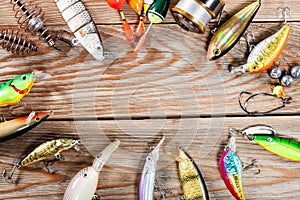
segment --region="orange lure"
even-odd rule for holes
[[[139,22],[138,26],[136,30],[136,33],[135,33],[137,37],[143,36],[142,35],[145,29],[144,20],[144,15],[143,17],[142,12],[144,1],[145,0],[127,0],[128,3],[132,10],[133,10],[138,14],[140,22],[139,20]]]
[[[122,20],[123,28],[125,36],[127,40],[127,41],[132,42],[134,40],[134,36],[130,26],[125,17],[125,15],[122,9],[123,8],[125,3],[126,3],[126,0],[107,0],[108,5],[113,8],[117,10],[118,10],[119,13]]]

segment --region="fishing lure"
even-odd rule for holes
[[[251,74],[254,74],[262,72],[266,70],[272,66],[275,60],[277,60],[281,53],[287,41],[290,32],[290,28],[289,24],[285,24],[280,30],[271,36],[262,41],[257,45],[253,48],[248,57],[247,62],[247,63],[238,67],[233,68],[230,73],[244,73],[248,70]]]
[[[205,182],[200,172],[200,171],[193,160],[187,153],[180,149],[178,149],[178,160],[177,158],[179,175],[182,187],[184,199],[186,200],[190,200],[199,199],[207,200],[209,199],[208,192],[206,187]]]
[[[54,111],[47,111],[49,112],[44,112],[38,113],[32,112],[27,116],[26,116],[11,120],[0,123],[0,142],[3,142],[16,137],[27,132],[35,127],[45,120],[54,113],[52,112]]]
[[[136,36],[138,37],[142,36],[143,32],[145,29],[144,21],[144,17],[142,13],[143,6],[144,2],[144,0],[127,0],[128,3],[132,10],[134,10],[138,15],[139,19],[139,23],[136,30]]]
[[[56,139],[49,141],[43,143],[37,147],[31,152],[17,163],[16,163],[11,171],[10,171],[7,176],[7,173],[5,169],[2,173],[3,177],[8,181],[14,183],[18,183],[18,179],[15,181],[11,180],[14,173],[15,169],[20,168],[39,161],[43,161],[50,158],[54,156],[59,160],[63,160],[64,158],[60,153],[65,150],[67,150],[73,147],[77,152],[80,152],[80,148],[76,145],[81,143],[79,139],[67,138],[59,138],[61,139]]]
[[[120,140],[116,140],[109,145],[102,151],[100,155],[96,157],[93,163],[93,165],[82,169],[73,177],[66,190],[64,196],[63,200],[91,200],[93,197],[97,187],[98,181],[98,177],[99,173],[104,165],[110,157],[113,152],[117,149],[120,144]]]
[[[91,16],[84,5],[81,0],[54,0],[58,9],[61,13],[64,19],[71,30],[74,34],[76,38],[72,41],[74,45],[81,43],[84,48],[96,59],[101,61],[105,58],[104,56],[104,52],[103,48],[102,41],[97,28]]]
[[[0,107],[13,106],[19,103],[23,97],[29,93],[34,83],[34,77],[35,73],[31,72],[33,73],[29,73],[21,75],[0,85]]]
[[[139,200],[152,200],[154,196],[155,176],[156,172],[156,168],[157,162],[159,158],[159,150],[161,146],[165,139],[165,136],[163,136],[163,137],[157,145],[152,151],[147,154],[145,161],[140,179],[139,188]]]
[[[240,159],[236,153],[236,141],[235,137],[231,137],[229,140],[228,145],[225,147],[224,152],[221,156],[220,160],[219,161],[219,169],[223,180],[226,186],[233,196],[238,200],[245,200],[245,198],[242,187],[241,173],[242,171],[242,163]]]
[[[258,125],[254,126],[251,126],[244,129],[240,131],[233,129],[232,128],[231,132],[236,134],[237,133],[242,135],[249,140],[256,142],[258,144],[267,150],[277,155],[290,160],[296,161],[300,161],[300,144],[298,141],[282,137],[276,136],[276,131],[272,128],[268,126],[262,125]]]
[[[221,57],[231,50],[245,32],[248,27],[255,16],[261,5],[260,0],[257,0],[257,1],[249,5],[237,13],[222,25],[215,33],[210,42],[208,49],[207,56],[209,60],[215,60]]]

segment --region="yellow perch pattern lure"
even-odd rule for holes
[[[272,66],[274,62],[278,59],[287,41],[290,32],[290,28],[289,24],[285,24],[280,30],[271,36],[262,41],[257,45],[256,45],[250,53],[247,60],[247,63],[238,67],[232,69],[231,73],[237,73],[241,72],[244,73],[248,71],[252,74],[254,74],[262,72],[266,70]]]
[[[209,200],[208,192],[203,178],[200,172],[200,171],[192,159],[187,153],[180,149],[178,149],[178,160],[177,158],[179,175],[182,187],[184,199],[187,200]]]

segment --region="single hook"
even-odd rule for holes
[[[282,8],[280,7],[277,9],[279,13],[283,16],[284,20],[284,24],[288,23],[287,22],[287,19],[290,15],[291,17],[291,11],[289,7]]]

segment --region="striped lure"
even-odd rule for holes
[[[200,171],[192,159],[187,153],[180,149],[178,149],[178,160],[177,158],[179,177],[181,182],[183,193],[184,199],[187,200],[196,200],[194,199],[208,200],[209,198],[207,189],[203,178],[200,172]]]
[[[77,40],[72,40],[75,44],[79,42],[94,58],[100,61],[104,59],[104,52],[102,42],[96,26],[91,17],[89,13],[84,5],[81,0],[54,0],[55,3],[69,27],[74,34]]]
[[[238,200],[245,200],[245,197],[243,192],[241,179],[242,163],[240,159],[236,153],[235,138],[231,137],[226,147],[224,152],[221,156],[219,163],[219,167],[222,178],[226,186],[233,196]]]
[[[120,140],[116,140],[109,145],[102,151],[100,155],[96,157],[94,161],[92,166],[84,168],[77,173],[72,179],[67,188],[64,195],[64,200],[91,200],[93,197],[97,187],[98,181],[98,175],[104,165],[110,157],[113,152],[117,149],[120,144]]]
[[[260,5],[260,0],[257,0],[257,1],[249,5],[237,13],[227,21],[219,28],[218,29],[212,38],[209,45],[208,50],[207,56],[209,60],[215,60],[221,57],[227,53],[236,44],[240,38],[245,32],[258,10],[261,4]]]

